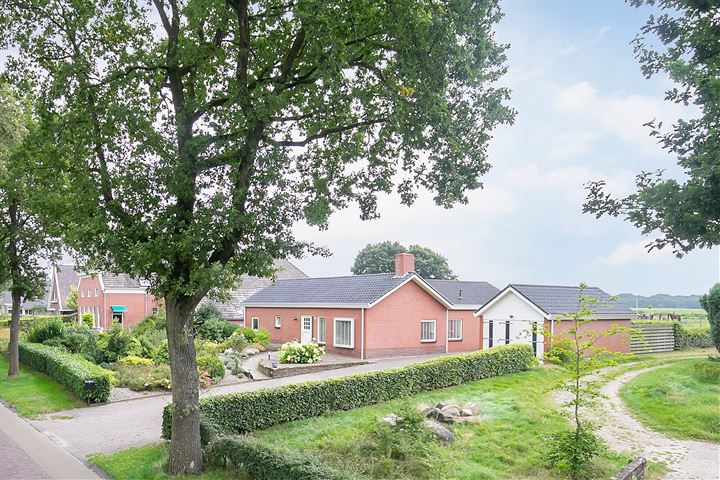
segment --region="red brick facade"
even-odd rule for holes
[[[630,336],[629,332],[618,333],[618,334],[601,338],[597,341],[596,346],[613,352],[630,353]],[[631,326],[631,319],[598,319],[585,324],[580,328],[580,332],[593,331],[599,334],[611,328],[615,325],[629,329]],[[555,338],[562,338],[567,331],[573,327],[572,322],[567,320],[563,321],[556,321],[552,331]],[[551,331],[551,323],[547,318],[545,324],[546,331]],[[545,342],[545,351],[548,351],[549,345],[549,341],[546,337]]]
[[[98,277],[86,276],[80,278],[78,286],[78,311],[79,317],[88,312],[93,315],[95,328],[107,329],[111,326],[115,316],[115,321],[121,322],[124,328],[131,328],[144,318],[157,311],[161,303],[153,296],[141,288],[131,289],[103,289]],[[113,313],[112,306],[125,306],[125,313]]]

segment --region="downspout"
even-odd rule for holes
[[[446,318],[445,339],[445,353],[449,353],[449,339],[448,341],[449,334],[448,330],[449,326],[449,311],[446,307]]]
[[[364,314],[365,308],[361,308],[361,360],[365,360],[365,316]]]

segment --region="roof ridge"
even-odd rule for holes
[[[288,278],[279,278],[275,281],[301,280],[326,279],[352,278],[372,277],[377,276],[394,276],[392,272],[388,272],[386,273],[364,274],[353,275],[355,274],[347,275],[334,276],[316,277]],[[396,278],[402,278],[401,276]],[[402,277],[407,275],[407,274]]]
[[[581,287],[578,285],[562,285],[540,284],[516,283],[509,283],[510,286],[525,286],[538,287],[561,288],[573,288],[578,289]],[[600,287],[592,286],[587,285],[586,289],[592,288],[602,290]]]

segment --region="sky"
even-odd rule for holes
[[[646,295],[658,293],[702,294],[718,281],[719,250],[697,250],[678,260],[669,249],[647,253],[645,246],[651,239],[622,219],[598,218],[581,212],[585,193],[583,184],[591,180],[606,179],[612,192],[630,194],[637,172],[664,168],[673,175],[680,175],[675,159],[660,148],[643,124],[653,119],[672,120],[693,113],[663,100],[670,81],[662,77],[644,79],[630,44],[652,10],[633,8],[621,0],[590,1],[586,0],[506,0],[501,3],[505,16],[495,31],[498,41],[510,44],[507,63],[509,71],[503,82],[513,90],[511,104],[518,112],[515,125],[499,127],[490,146],[491,172],[483,178],[484,189],[469,193],[470,203],[447,210],[434,205],[429,194],[421,195],[414,207],[401,206],[397,196],[385,196],[380,203],[381,219],[362,222],[355,207],[334,214],[325,232],[303,225],[297,226],[297,236],[328,248],[333,256],[300,258],[295,263],[310,276],[348,275],[356,253],[367,244],[387,240],[430,247],[447,257],[450,266],[462,280],[485,280],[499,287],[512,282],[576,285],[583,281],[614,294],[625,292]]]

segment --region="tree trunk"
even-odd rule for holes
[[[19,291],[13,289],[11,293],[12,300],[10,330],[10,337],[8,351],[8,361],[9,365],[8,372],[8,377],[15,377],[19,375],[19,346],[20,324],[21,295]]]
[[[168,472],[173,475],[200,473],[203,468],[203,463],[200,436],[199,388],[192,316],[195,305],[192,301],[186,298],[181,299],[165,296],[168,342],[172,384],[172,403],[173,407],[172,426]]]

